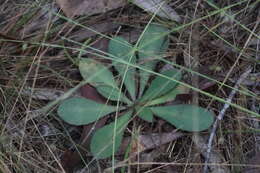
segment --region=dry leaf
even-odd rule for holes
[[[136,159],[134,157],[141,152],[145,151],[146,150],[152,149],[168,143],[186,135],[180,132],[176,132],[176,130],[171,131],[173,132],[165,133],[155,133],[144,135],[140,135],[135,138],[136,139],[132,139],[132,137],[128,137],[124,138],[122,145],[121,145],[119,153],[122,154],[124,154],[126,150],[130,143],[134,146],[131,146],[130,156],[132,159]],[[102,172],[106,173],[110,173],[113,172],[114,168],[114,167],[109,167]],[[117,163],[115,167],[122,167],[125,166],[125,161],[119,162]],[[150,155],[150,159],[153,160],[156,156],[156,155]],[[152,153],[150,154],[155,154],[157,153],[157,157],[159,155],[156,150]],[[147,161],[149,160],[146,157]]]
[[[118,1],[112,0],[56,0],[57,3],[61,8],[66,15],[67,17],[71,17],[79,15],[85,15],[90,16],[95,14],[104,13],[111,10],[116,9],[123,6],[127,4],[127,0],[116,0]],[[179,15],[175,12],[175,10],[168,5],[165,0],[132,0],[132,3],[149,12],[154,13],[159,16],[165,18],[179,22],[181,20]]]
[[[176,13],[174,9],[169,6],[165,0],[132,0],[132,2],[138,6],[146,11],[153,13],[154,13],[159,16],[165,18],[172,20],[180,22],[179,21],[181,20],[180,16]]]
[[[58,8],[51,5],[51,4],[47,4],[45,5],[37,11],[38,12],[34,14],[30,22],[24,26],[23,30],[21,33],[21,35],[35,34],[39,34],[38,31],[42,32],[42,29],[46,29],[47,25],[50,23],[55,23],[58,19],[58,17],[54,15],[54,14],[58,12]],[[34,33],[35,32],[37,33]]]
[[[105,21],[102,23],[94,24],[88,27],[90,29],[82,28],[74,33],[70,36],[69,35],[69,39],[73,40],[78,42],[86,40],[88,38],[89,38],[94,36],[99,34],[97,33],[109,33],[116,30],[120,25],[115,23],[113,23],[110,21]],[[94,31],[96,32],[93,32]]]
[[[156,133],[145,135],[141,135],[137,137],[134,140],[129,137],[124,139],[123,142],[123,143],[120,149],[120,153],[124,153],[126,149],[130,142],[133,142],[131,143],[135,145],[132,146],[132,152],[136,152],[134,153],[137,154],[141,152],[146,150],[155,148],[170,142],[175,140],[183,136],[184,136],[184,134],[180,132],[176,132],[174,129],[174,131],[167,133],[160,133],[162,134]]]
[[[56,0],[57,3],[61,8],[66,15],[67,17],[71,17],[79,15],[84,15],[82,14],[89,16],[96,14],[107,12],[107,11],[118,8],[124,5],[125,5],[126,1],[124,0],[80,0]]]

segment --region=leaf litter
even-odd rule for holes
[[[116,0],[118,1],[110,0],[60,0],[56,0],[56,1],[64,12],[68,17],[72,17],[85,14],[85,15],[89,16],[101,13],[104,13],[111,10],[127,5],[127,1],[125,0]],[[153,13],[161,17],[171,20],[179,22],[181,19],[180,17],[174,9],[168,5],[166,0],[132,0],[131,2],[141,8],[148,12]]]

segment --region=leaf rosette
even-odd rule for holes
[[[154,76],[150,72],[154,70],[156,65],[164,55],[168,47],[169,43],[167,35],[168,30],[161,26],[150,24],[143,33],[137,45],[137,49],[127,42],[124,38],[116,37],[110,40],[108,50],[109,55],[112,60],[112,64],[116,72],[113,72],[102,63],[90,58],[80,60],[79,67],[80,73],[84,80],[88,80],[91,85],[94,86],[101,95],[109,101],[105,105],[86,98],[70,98],[61,103],[58,109],[59,116],[65,121],[70,124],[77,125],[83,125],[92,123],[111,113],[120,112],[120,117],[116,117],[115,121],[97,130],[91,140],[90,148],[93,155],[99,159],[108,157],[117,152],[120,146],[123,136],[124,131],[130,121],[132,116],[136,116],[148,122],[153,122],[154,116],[163,119],[181,130],[195,132],[202,131],[208,129],[213,122],[214,117],[213,113],[205,109],[195,105],[180,104],[180,105],[165,106],[165,103],[175,98],[181,91],[178,86],[182,76],[180,70],[172,69],[161,72]],[[114,102],[121,103],[112,105]]]

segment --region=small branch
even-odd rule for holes
[[[210,157],[210,152],[211,154],[213,140],[216,133],[217,128],[218,124],[218,122],[222,120],[224,116],[226,111],[229,107],[230,105],[229,103],[231,103],[233,98],[236,93],[238,88],[241,83],[250,73],[252,69],[250,68],[249,68],[242,74],[236,83],[233,90],[231,92],[229,96],[226,101],[229,102],[225,104],[220,112],[217,117],[217,118],[214,123],[213,126],[208,142],[207,149],[207,151],[205,159],[205,163],[203,172],[206,173],[208,172],[208,165]]]

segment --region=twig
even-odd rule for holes
[[[214,123],[212,129],[210,136],[208,141],[207,150],[205,161],[203,172],[206,173],[208,172],[208,165],[210,157],[210,152],[211,154],[213,140],[216,133],[217,128],[218,124],[218,122],[222,120],[224,116],[226,111],[229,107],[230,105],[229,103],[231,103],[233,98],[236,93],[238,88],[241,83],[250,73],[252,69],[250,68],[248,68],[240,77],[236,83],[233,90],[231,92],[227,100],[228,103],[226,103],[225,104],[220,112],[217,117],[217,118]]]

